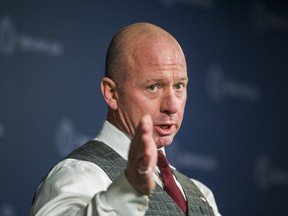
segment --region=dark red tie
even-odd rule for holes
[[[158,152],[158,159],[157,166],[159,167],[161,176],[163,180],[164,184],[164,189],[174,201],[175,201],[185,214],[187,214],[187,205],[186,201],[183,196],[182,192],[180,190],[177,186],[175,181],[167,159],[164,154],[160,149]]]

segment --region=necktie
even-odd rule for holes
[[[182,210],[186,215],[187,211],[187,205],[186,201],[183,196],[182,192],[180,190],[177,186],[175,181],[167,159],[161,150],[159,150],[158,153],[158,159],[157,166],[158,166],[160,170],[160,174],[163,180],[164,185],[164,189],[168,194],[177,204]]]

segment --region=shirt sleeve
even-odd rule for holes
[[[66,159],[55,166],[39,186],[35,196],[35,200],[30,212],[30,216],[58,216],[62,215],[81,216],[117,216],[121,215],[126,216],[144,216],[148,207],[149,200],[147,196],[139,194],[129,183],[124,174],[120,175],[116,180],[112,182],[105,172],[98,166],[90,162],[76,160],[74,159]]]

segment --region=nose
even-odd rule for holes
[[[164,93],[161,102],[160,108],[160,112],[169,115],[175,114],[178,110],[179,103],[178,99],[179,100],[175,94],[176,93],[172,90],[167,91],[165,94]]]

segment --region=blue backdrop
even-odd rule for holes
[[[51,1],[36,0],[32,1],[1,0],[0,7],[0,170],[0,216],[20,216],[28,214],[34,191],[43,176],[51,166],[69,152],[89,139],[95,137],[106,115],[106,106],[100,92],[100,80],[103,75],[105,55],[109,42],[116,31],[128,24],[140,21],[152,22],[164,28],[177,38],[186,55],[189,71],[190,84],[185,117],[181,131],[167,150],[172,164],[188,175],[205,183],[213,190],[221,213],[225,215],[241,216],[246,215],[288,215],[287,204],[288,192],[287,101],[288,41],[288,4],[283,1],[272,1],[184,0],[133,0],[119,1],[115,0]]]

